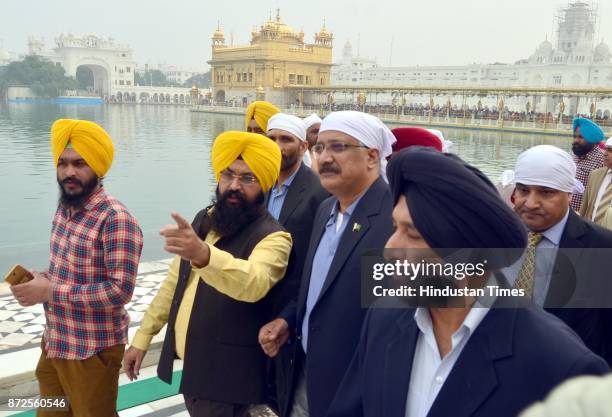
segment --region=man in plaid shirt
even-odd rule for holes
[[[51,132],[51,143],[60,191],[60,201],[52,224],[50,265],[48,271],[34,274],[33,281],[10,288],[22,306],[44,303],[46,322],[41,355],[36,371],[41,396],[60,396],[69,398],[70,412],[60,413],[39,409],[37,416],[65,415],[86,416],[116,416],[116,402],[118,387],[118,376],[127,340],[129,317],[124,307],[132,297],[143,240],[141,229],[135,219],[121,203],[106,193],[101,180],[110,167],[114,154],[113,143],[107,133],[97,124],[87,121],[62,119],[55,122]]]
[[[575,118],[573,124],[573,130],[574,140],[572,144],[573,159],[577,167],[576,174],[576,178],[586,187],[590,173],[594,170],[603,167],[605,161],[602,150],[597,146],[599,142],[603,141],[605,137],[604,133],[600,127],[589,119],[583,118]],[[583,193],[573,193],[570,203],[570,207],[575,211],[579,212],[583,198]]]

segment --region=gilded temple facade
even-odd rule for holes
[[[212,37],[212,59],[208,61],[212,69],[213,98],[217,104],[232,102],[243,105],[255,100],[264,99],[281,106],[299,105],[304,99],[295,87],[324,87],[330,85],[332,61],[333,34],[327,30],[325,23],[315,35],[313,44],[304,43],[304,31],[298,32],[282,22],[278,9],[276,19],[270,19],[257,30],[252,31],[250,44],[237,46],[227,45],[224,34],[219,26]]]

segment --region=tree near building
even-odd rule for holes
[[[5,92],[9,86],[28,86],[36,96],[46,98],[53,98],[62,95],[67,90],[72,90],[77,88],[77,82],[74,78],[65,76],[65,69],[60,65],[56,65],[37,56],[27,56],[23,61],[11,62],[0,74],[0,91]]]
[[[147,70],[143,72],[134,72],[134,81],[135,85],[145,86],[166,87],[180,87],[180,84],[170,81],[167,78],[163,72],[154,68],[153,70]]]
[[[183,87],[189,88],[195,86],[201,89],[207,89],[211,87],[211,70],[203,74],[196,74],[188,79],[183,83]]]

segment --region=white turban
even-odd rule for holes
[[[303,122],[300,118],[296,116],[283,113],[277,113],[268,120],[267,127],[268,132],[273,129],[277,129],[282,130],[291,134],[298,138],[299,140],[304,141],[306,140],[306,129]]]
[[[310,156],[310,151],[308,150],[307,149],[303,156],[303,161],[306,166],[310,168],[312,167],[312,160]]]
[[[387,156],[391,155],[392,151],[392,145],[397,141],[389,128],[377,117],[362,112],[354,111],[340,111],[333,112],[326,116],[321,125],[319,133],[327,131],[338,131],[353,137],[367,147],[378,150],[380,155],[380,175],[387,181],[386,174]]]
[[[443,133],[440,131],[436,129],[425,129],[428,131],[432,133],[438,137],[442,143],[442,152],[449,152],[451,147],[455,144],[451,141],[445,139]]]
[[[612,147],[612,137],[608,138],[610,139],[607,139],[606,144],[605,142],[605,147]]]
[[[313,113],[307,117],[303,119],[303,123],[304,123],[306,129],[308,129],[312,126],[316,124],[322,124],[322,119],[315,113]]]
[[[584,192],[584,187],[580,181],[575,178],[576,172],[576,166],[569,154],[557,147],[549,145],[540,145],[531,148],[523,152],[518,156],[515,168],[515,171],[506,171],[502,174],[501,181],[503,186],[513,183],[518,183],[546,187],[570,193],[580,193]]]

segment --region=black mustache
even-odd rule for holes
[[[528,210],[524,209],[519,211],[520,214],[533,214],[542,216],[546,213],[544,213],[540,210]]]
[[[82,187],[83,185],[83,183],[79,180],[75,178],[66,178],[60,183],[63,185],[70,183],[73,183],[78,185]]]
[[[225,201],[229,198],[234,197],[240,200],[241,203],[247,202],[246,201],[244,196],[240,191],[236,190],[229,190],[223,194],[222,199],[224,201]]]
[[[319,172],[320,174],[327,173],[332,173],[339,174],[342,172],[341,171],[338,167],[331,165],[323,165],[319,167]]]

